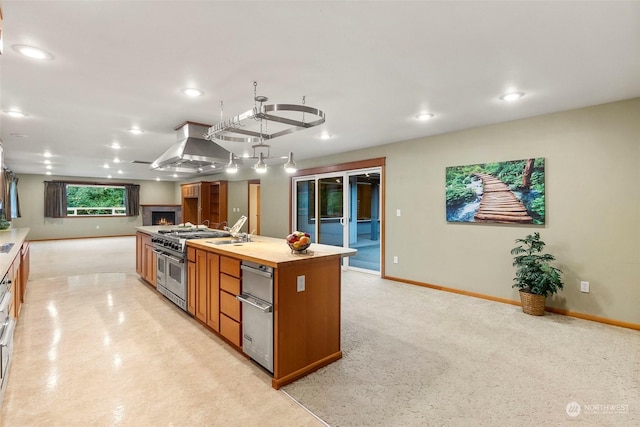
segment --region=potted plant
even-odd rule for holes
[[[510,251],[514,255],[513,264],[516,268],[516,274],[514,288],[519,288],[523,312],[534,315],[544,315],[545,301],[547,296],[555,294],[564,287],[560,275],[562,271],[549,264],[556,259],[552,254],[542,253],[545,244],[540,238],[540,234],[536,231],[533,235],[529,235],[522,239],[516,239],[515,242],[521,244]]]

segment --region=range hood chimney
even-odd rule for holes
[[[154,170],[158,169],[162,170],[173,171],[200,172],[202,167],[214,165],[216,163],[228,163],[230,152],[212,141],[207,140],[203,138],[209,129],[210,125],[201,124],[187,121],[175,128],[177,135],[178,143],[171,147],[150,165],[150,168]]]

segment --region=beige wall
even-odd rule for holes
[[[516,239],[539,230],[564,273],[565,290],[547,301],[550,306],[640,325],[640,222],[640,190],[637,173],[640,156],[640,102],[640,98],[382,146],[298,163],[300,169],[386,156],[386,258],[385,271],[388,276],[428,283],[518,301],[517,291],[511,288],[514,270],[510,253]],[[546,160],[547,225],[525,226],[447,223],[445,219],[445,170],[447,166],[520,159],[543,156]],[[97,235],[129,234],[140,219],[74,219],[52,220],[43,218],[43,176],[20,175],[20,195],[25,217],[13,221],[13,227],[31,227],[31,239]],[[289,233],[289,177],[279,168],[273,168],[261,179],[261,235],[282,237]],[[179,183],[142,182],[141,203],[179,203]],[[234,178],[230,186],[229,221],[233,221],[247,210],[246,179],[257,177],[250,171]],[[579,293],[579,280],[590,281],[590,294]],[[229,179],[223,175],[215,175],[202,180]],[[402,209],[402,217],[395,217],[396,209]],[[399,264],[392,264],[393,256],[398,256]],[[242,212],[231,212],[232,207],[240,207]],[[94,229],[98,220],[102,230]]]
[[[132,217],[78,218],[44,218],[44,181],[59,180],[97,182],[95,178],[62,177],[40,175],[18,174],[19,181],[18,186],[22,217],[12,220],[12,228],[30,228],[29,239],[34,240],[85,237],[124,235],[135,235],[135,227],[142,225],[142,216]],[[140,196],[141,204],[175,204],[175,187],[173,182],[153,181],[142,181],[130,180],[129,182],[140,185]]]
[[[301,168],[386,156],[386,275],[514,300],[519,300],[517,291],[511,288],[514,271],[510,249],[515,246],[514,240],[538,230],[551,253],[557,256],[559,266],[564,272],[565,290],[547,301],[548,305],[601,317],[640,324],[640,191],[637,173],[640,162],[640,98],[631,100],[554,114],[399,143],[297,163]],[[543,156],[546,160],[546,187],[547,223],[543,226],[524,226],[447,223],[445,217],[445,168],[449,166],[518,159]],[[288,232],[288,179],[284,173],[271,173],[262,180],[262,227],[264,235],[283,236]],[[592,291],[588,294],[579,292],[579,280],[590,281]],[[399,264],[392,264],[393,256],[398,256]],[[396,209],[401,209],[402,217],[395,216]]]

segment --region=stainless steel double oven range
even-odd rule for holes
[[[152,235],[152,239],[153,249],[157,256],[156,286],[158,291],[183,310],[187,312],[187,271],[186,256],[187,249],[186,240],[193,239],[225,237],[231,236],[229,232],[218,230],[198,229],[192,230],[168,229],[166,230],[160,230]]]

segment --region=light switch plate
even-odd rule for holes
[[[299,276],[297,276],[297,292],[300,292],[305,291],[305,276],[303,275]]]
[[[590,291],[590,286],[589,282],[585,281],[581,281],[580,284],[580,291],[584,293],[589,293]]]

